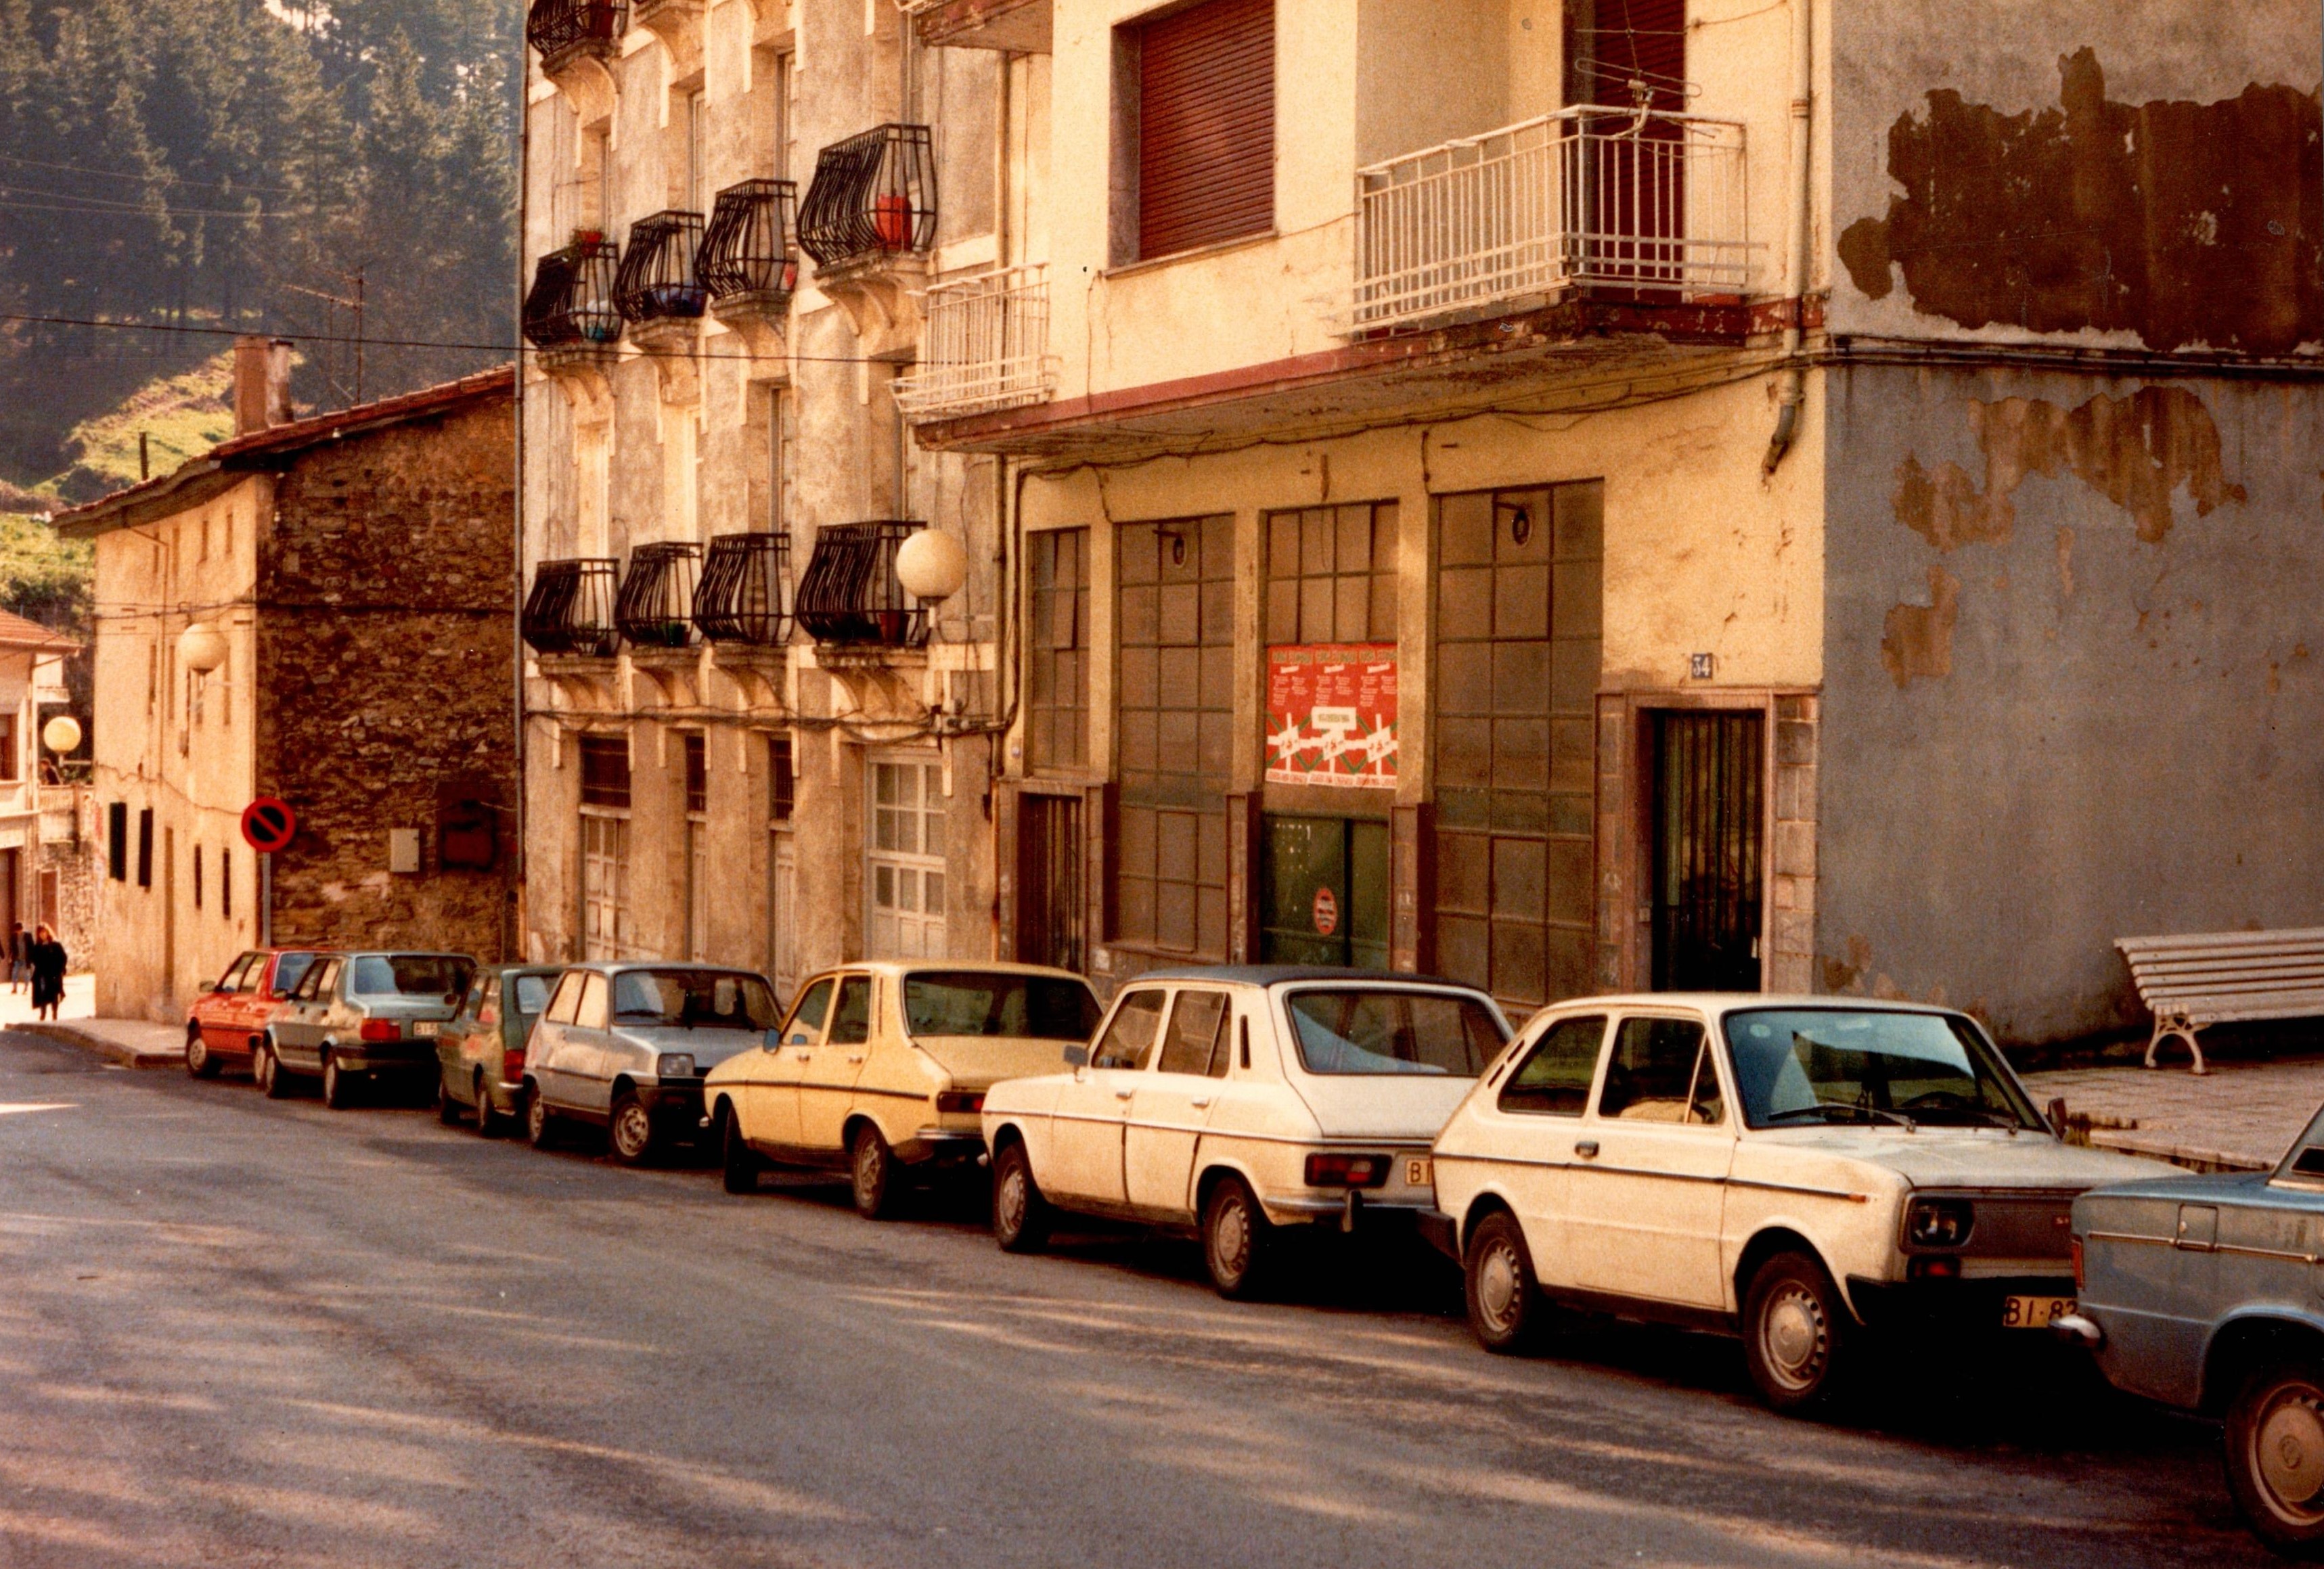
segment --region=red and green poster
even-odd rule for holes
[[[1268,649],[1268,673],[1266,779],[1272,783],[1365,788],[1393,788],[1397,782],[1397,665],[1395,644],[1276,646]]]

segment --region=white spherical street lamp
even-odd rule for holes
[[[41,732],[42,740],[51,752],[61,757],[76,750],[82,739],[83,730],[78,720],[69,714],[58,714],[47,720]]]
[[[927,608],[957,594],[966,581],[969,564],[966,550],[953,536],[925,527],[910,534],[899,547],[895,563],[897,580],[907,592]]]
[[[199,674],[209,674],[225,665],[228,650],[227,641],[224,634],[209,623],[196,621],[189,625],[181,634],[177,645],[178,660],[186,669]]]

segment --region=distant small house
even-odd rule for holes
[[[261,944],[410,944],[499,957],[510,947],[517,888],[515,833],[512,375],[507,369],[310,418],[287,417],[288,346],[246,338],[236,344],[236,436],[173,472],[56,518],[60,534],[96,541],[94,798],[105,855],[93,953],[100,1014],[174,1020],[237,951]],[[238,825],[245,805],[260,795],[282,798],[297,813],[296,837],[272,858],[271,889]]]

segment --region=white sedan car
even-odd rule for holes
[[[1891,1328],[1920,1337],[2043,1329],[2074,1309],[2070,1211],[2075,1196],[2098,1185],[2170,1172],[2157,1162],[2067,1144],[2056,1137],[1997,1049],[1969,1017],[1940,1008],[1835,998],[1663,995],[1577,999],[1543,1011],[1468,1097],[1434,1142],[1437,1207],[1422,1229],[1464,1265],[1471,1326],[1489,1350],[1512,1351],[1538,1337],[1545,1299],[1741,1334],[1752,1378],[1771,1406],[1797,1410],[1827,1404],[1850,1375],[1865,1329]]]
[[[993,1227],[1001,1247],[1017,1252],[1044,1246],[1056,1209],[1199,1231],[1213,1284],[1227,1297],[1247,1297],[1265,1288],[1281,1225],[1326,1224],[1351,1230],[1380,1211],[1409,1217],[1432,1201],[1429,1142],[1510,1033],[1505,1016],[1484,993],[1453,983],[1374,972],[1259,967],[1151,971],[1123,986],[1093,1048],[1066,1047],[1068,1071],[995,1084],[983,1100],[982,1128],[994,1170]]]

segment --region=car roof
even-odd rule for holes
[[[1222,965],[1178,967],[1145,970],[1120,982],[1124,987],[1142,983],[1196,980],[1261,986],[1316,981],[1438,986],[1482,993],[1482,989],[1467,983],[1431,975],[1377,969],[1338,967],[1280,965]]]
[[[698,971],[766,978],[761,972],[742,967],[703,961],[675,959],[632,959],[629,960],[591,960],[546,968],[550,974],[581,971],[610,976],[627,972],[679,970]]]
[[[935,972],[1019,975],[1067,978],[1087,984],[1087,978],[1069,969],[999,960],[925,959],[852,959],[820,968],[811,972],[810,979],[842,971],[866,973],[892,977]]]
[[[476,962],[471,955],[446,950],[399,949],[369,949],[326,950],[344,958],[426,958],[458,959],[473,964]]]
[[[1827,995],[1666,991],[1663,992],[1592,995],[1566,998],[1543,1006],[1560,1010],[1690,1006],[1717,1014],[1750,1009],[1774,1009],[1903,1013],[1959,1016],[1962,1010],[1948,1006],[1904,1000]]]

